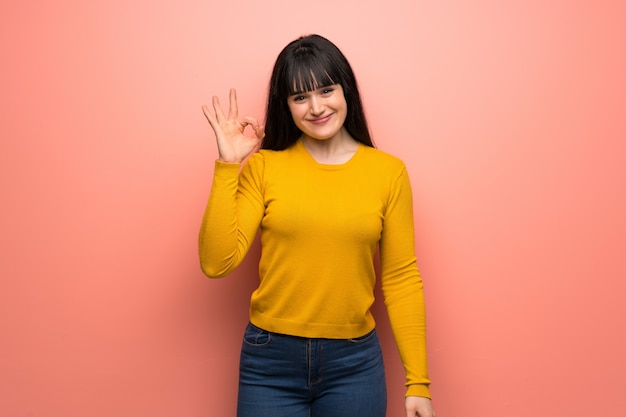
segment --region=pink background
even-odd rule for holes
[[[432,390],[439,417],[623,416],[626,408],[626,268],[624,260],[626,229],[626,35],[623,27],[626,8],[624,1],[362,1],[280,2],[276,0],[227,2],[120,0],[94,3],[77,0],[3,2],[0,8],[0,182],[2,201],[0,208],[0,416],[95,417],[234,416],[240,336],[247,317],[248,296],[254,285],[256,247],[241,269],[225,280],[210,281],[200,274],[196,253],[196,234],[209,190],[216,151],[212,134],[200,108],[215,93],[226,99],[229,86],[238,88],[242,112],[262,118],[269,71],[281,47],[301,34],[316,32],[329,37],[347,54],[357,73],[377,146],[406,160],[413,181],[418,255],[426,286]],[[388,371],[390,416],[402,416],[403,376],[381,303],[376,306]]]

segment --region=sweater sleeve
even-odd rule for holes
[[[202,271],[209,277],[214,278],[224,277],[230,273],[241,263],[253,242],[264,212],[261,184],[263,168],[263,159],[258,153],[253,155],[245,165],[228,163],[216,161],[212,186],[207,206],[203,218],[199,234],[199,256]]]
[[[383,229],[380,245],[381,277],[382,289],[391,326],[406,374],[407,395],[430,397],[426,349],[426,322],[422,280],[417,267],[414,246],[414,233],[412,199],[412,193],[409,178],[405,168],[403,168],[394,185],[385,211]]]

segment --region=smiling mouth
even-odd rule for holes
[[[326,122],[331,118],[333,114],[331,112],[331,114],[318,118],[309,120],[311,123],[316,124],[322,124]]]

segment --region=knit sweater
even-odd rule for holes
[[[372,330],[376,324],[370,310],[374,300],[374,287],[377,279],[374,260],[377,254],[380,258],[380,282],[392,329],[406,373],[407,395],[429,396],[425,333],[425,313],[422,283],[415,259],[412,195],[408,174],[402,161],[377,149],[360,144],[350,160],[342,164],[319,164],[299,141],[288,149],[281,151],[262,150],[252,155],[245,164],[232,164],[216,161],[211,193],[203,219],[199,241],[201,266],[207,276],[215,278],[226,276],[240,264],[260,229],[262,250],[259,266],[260,284],[251,296],[250,322],[268,331],[310,338],[356,338]]]

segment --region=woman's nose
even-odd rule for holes
[[[323,113],[324,109],[323,101],[320,97],[312,96],[309,102],[310,104],[310,113],[314,115],[319,115]]]

